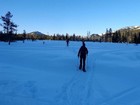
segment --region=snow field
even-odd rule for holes
[[[122,44],[104,43],[100,43],[86,42],[86,45],[89,51],[87,58],[86,65],[87,72],[85,73],[79,70],[78,71],[79,61],[77,55],[79,49],[82,44],[81,42],[74,42],[70,41],[70,45],[71,46],[67,47],[65,41],[45,41],[44,46],[42,41],[32,41],[25,41],[24,45],[21,41],[14,43],[13,42],[10,46],[6,43],[0,42],[0,105],[139,105],[140,103],[139,99],[140,95],[140,82],[139,84],[140,76],[140,70],[139,72],[140,64],[140,46],[136,46],[132,44]]]

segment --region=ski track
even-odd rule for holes
[[[76,72],[72,77],[72,79],[65,84],[63,86],[60,93],[57,96],[55,100],[58,100],[53,105],[57,103],[57,105],[61,105],[65,103],[67,105],[90,105],[89,100],[89,96],[90,98],[91,94],[94,94],[92,85],[93,79],[93,69],[92,69],[94,65],[93,66],[93,62],[91,62],[89,66],[89,64],[87,64],[86,69],[87,67],[87,71],[85,74],[84,72],[80,70],[76,70]],[[75,50],[72,50],[73,53],[75,53]],[[88,63],[89,58],[88,58],[86,62]],[[79,64],[75,65],[78,66],[78,65]],[[77,66],[76,69],[78,68]]]
[[[107,91],[102,87],[96,78],[94,78],[94,68],[96,67],[96,63],[97,59],[99,59],[104,55],[109,53],[113,53],[115,51],[106,51],[98,53],[98,55],[94,55],[94,56],[89,54],[89,56],[87,58],[86,64],[87,72],[85,73],[79,70],[77,71],[70,81],[65,84],[64,85],[62,88],[61,92],[57,95],[56,100],[57,100],[57,104],[60,105],[64,103],[67,105],[91,105],[94,103],[91,103],[89,99],[95,100],[93,98],[94,94],[95,96],[94,91],[96,91],[96,89],[97,86],[100,91],[100,92],[103,97],[105,97],[109,95]],[[77,52],[73,49],[70,49],[73,53]],[[100,102],[96,102],[95,101],[96,105],[100,105]],[[94,86],[94,83],[96,83],[96,86],[95,88]],[[89,58],[90,60],[90,65],[89,62]],[[103,99],[102,103],[104,101]],[[77,64],[76,66],[78,66]],[[79,92],[80,90],[80,94]],[[101,54],[103,55],[100,55]],[[97,57],[94,57],[95,56]]]

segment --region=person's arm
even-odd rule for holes
[[[79,58],[81,51],[81,47],[78,52],[78,56]]]

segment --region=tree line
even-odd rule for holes
[[[134,30],[136,29],[121,29],[114,32],[113,33],[111,27],[109,30],[107,29],[105,34],[101,36],[101,41],[107,42],[122,43],[132,43],[139,44],[140,42],[140,29]]]
[[[22,40],[24,44],[25,40],[33,40],[31,41],[38,40],[66,40],[68,38],[69,40],[76,41],[84,40],[88,41],[105,42],[122,43],[134,43],[139,44],[140,42],[140,29],[138,30],[132,30],[128,29],[122,30],[118,30],[114,32],[113,33],[111,28],[107,29],[106,28],[106,33],[101,35],[95,34],[90,35],[89,36],[90,32],[87,33],[87,36],[75,35],[76,34],[70,35],[67,32],[65,36],[64,34],[45,35],[29,34],[28,35],[24,29],[22,34],[17,34],[17,29],[18,25],[13,22],[12,19],[13,16],[9,10],[5,15],[0,17],[3,23],[0,24],[0,25],[3,29],[4,30],[0,30],[0,41],[3,41],[8,42],[9,46],[12,41]]]

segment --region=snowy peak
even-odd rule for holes
[[[140,30],[140,26],[129,26],[125,27],[118,30]]]

